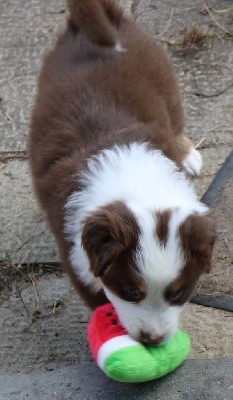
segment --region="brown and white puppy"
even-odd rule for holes
[[[200,275],[210,270],[211,255],[215,237],[214,221],[206,206],[199,202],[190,181],[183,170],[192,175],[198,174],[201,167],[201,157],[183,133],[183,112],[176,78],[171,63],[160,44],[148,35],[111,0],[69,0],[70,15],[66,31],[60,37],[54,49],[46,56],[40,76],[38,93],[32,117],[29,145],[30,159],[36,191],[58,243],[62,260],[78,290],[88,305],[93,308],[109,299],[115,307],[122,323],[133,338],[148,343],[159,343],[168,339],[177,328],[178,318],[183,306],[189,299]]]

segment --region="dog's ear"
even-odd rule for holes
[[[213,212],[208,212],[204,214],[192,214],[188,216],[180,226],[179,231],[181,242],[183,252],[184,250],[185,263],[178,276],[168,287],[165,292],[165,299],[172,304],[177,305],[182,305],[189,300],[194,290],[198,280],[201,274],[210,272],[211,266],[211,258],[216,235],[215,220]]]
[[[216,226],[215,219],[213,210],[203,214],[193,214],[188,217],[183,223],[180,227],[180,233],[183,246],[185,251],[188,256],[195,260],[199,265],[200,273],[204,272],[206,273],[210,272],[211,266],[211,259],[213,248],[215,242],[216,236]]]
[[[115,202],[97,210],[90,215],[83,221],[82,244],[89,258],[91,269],[96,277],[103,275],[112,262],[120,256],[124,252],[134,247],[136,248],[139,231],[139,228],[131,211],[121,202]]]

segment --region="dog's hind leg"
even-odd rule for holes
[[[188,174],[192,176],[196,176],[200,175],[200,173],[202,166],[202,157],[199,151],[195,149],[195,148],[191,140],[183,134],[181,134],[176,137],[176,139],[179,150],[182,154],[182,165],[185,170]]]

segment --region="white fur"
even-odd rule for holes
[[[192,185],[186,177],[184,172],[180,172],[172,161],[168,159],[158,150],[149,150],[147,143],[134,143],[128,146],[116,146],[109,150],[104,150],[88,161],[88,169],[79,176],[83,186],[83,190],[74,192],[69,198],[66,205],[66,218],[65,231],[68,237],[74,244],[70,254],[70,260],[73,268],[80,280],[85,284],[90,286],[94,291],[98,291],[103,286],[101,280],[94,277],[90,270],[89,261],[81,245],[82,221],[86,216],[100,207],[118,200],[124,202],[133,212],[141,229],[140,242],[140,250],[137,254],[137,265],[147,284],[147,297],[138,304],[129,303],[119,298],[104,287],[106,294],[115,307],[121,321],[132,337],[138,340],[140,331],[148,333],[153,337],[164,336],[164,341],[173,334],[176,328],[181,307],[170,307],[163,299],[162,293],[167,285],[177,276],[185,261],[180,245],[177,228],[184,219],[192,212],[203,213],[208,209],[198,201]],[[163,210],[168,208],[173,209],[172,217],[169,226],[169,232],[166,246],[161,246],[155,236],[155,226],[156,222],[154,218],[155,211]]]
[[[183,307],[170,306],[164,299],[163,293],[168,285],[176,278],[185,261],[184,254],[182,250],[178,233],[178,227],[190,213],[190,209],[185,209],[177,209],[173,211],[169,227],[168,237],[166,245],[161,245],[158,239],[155,238],[156,222],[153,214],[143,211],[133,210],[139,224],[141,232],[139,247],[136,257],[136,264],[144,279],[147,285],[146,292],[146,298],[138,304],[133,304],[122,300],[112,293],[105,287],[104,289],[110,301],[113,303],[122,324],[134,339],[139,340],[141,331],[150,336],[152,340],[162,336],[164,341],[168,340],[175,332],[177,328],[179,316]]]
[[[162,291],[165,288],[154,284],[149,289],[147,297],[144,300],[137,304],[130,303],[123,300],[114,294],[106,287],[105,290],[107,296],[114,306],[118,314],[121,323],[129,333],[132,338],[140,342],[140,336],[142,332],[149,335],[152,340],[162,337],[164,342],[171,338],[175,332],[178,326],[178,319],[183,307],[179,306],[170,306],[164,301],[161,295]]]
[[[97,357],[97,362],[100,368],[104,370],[105,366],[106,359],[112,354],[116,351],[120,350],[127,347],[138,346],[139,346],[139,343],[131,338],[129,335],[123,335],[115,337],[114,337],[110,339],[103,343],[98,352]]]
[[[188,155],[184,160],[183,162],[183,166],[189,175],[194,176],[198,176],[200,173],[202,166],[202,157],[199,151],[198,151],[193,147],[192,147]]]
[[[117,42],[114,47],[116,48],[114,49],[118,52],[126,53],[124,52],[128,51],[126,49],[122,47],[120,42]]]

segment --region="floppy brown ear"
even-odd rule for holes
[[[101,208],[87,217],[83,222],[82,244],[89,258],[91,269],[96,277],[103,275],[106,270],[116,258],[120,256],[125,251],[137,245],[137,241],[139,229],[135,219],[131,211],[121,202],[115,202]]]
[[[180,231],[181,239],[187,255],[196,260],[199,265],[200,273],[205,272],[207,273],[210,272],[211,266],[211,260],[213,248],[215,242],[216,236],[216,225],[215,220],[214,213],[215,212],[211,211],[205,214],[193,214],[188,217],[183,223],[180,227]]]

